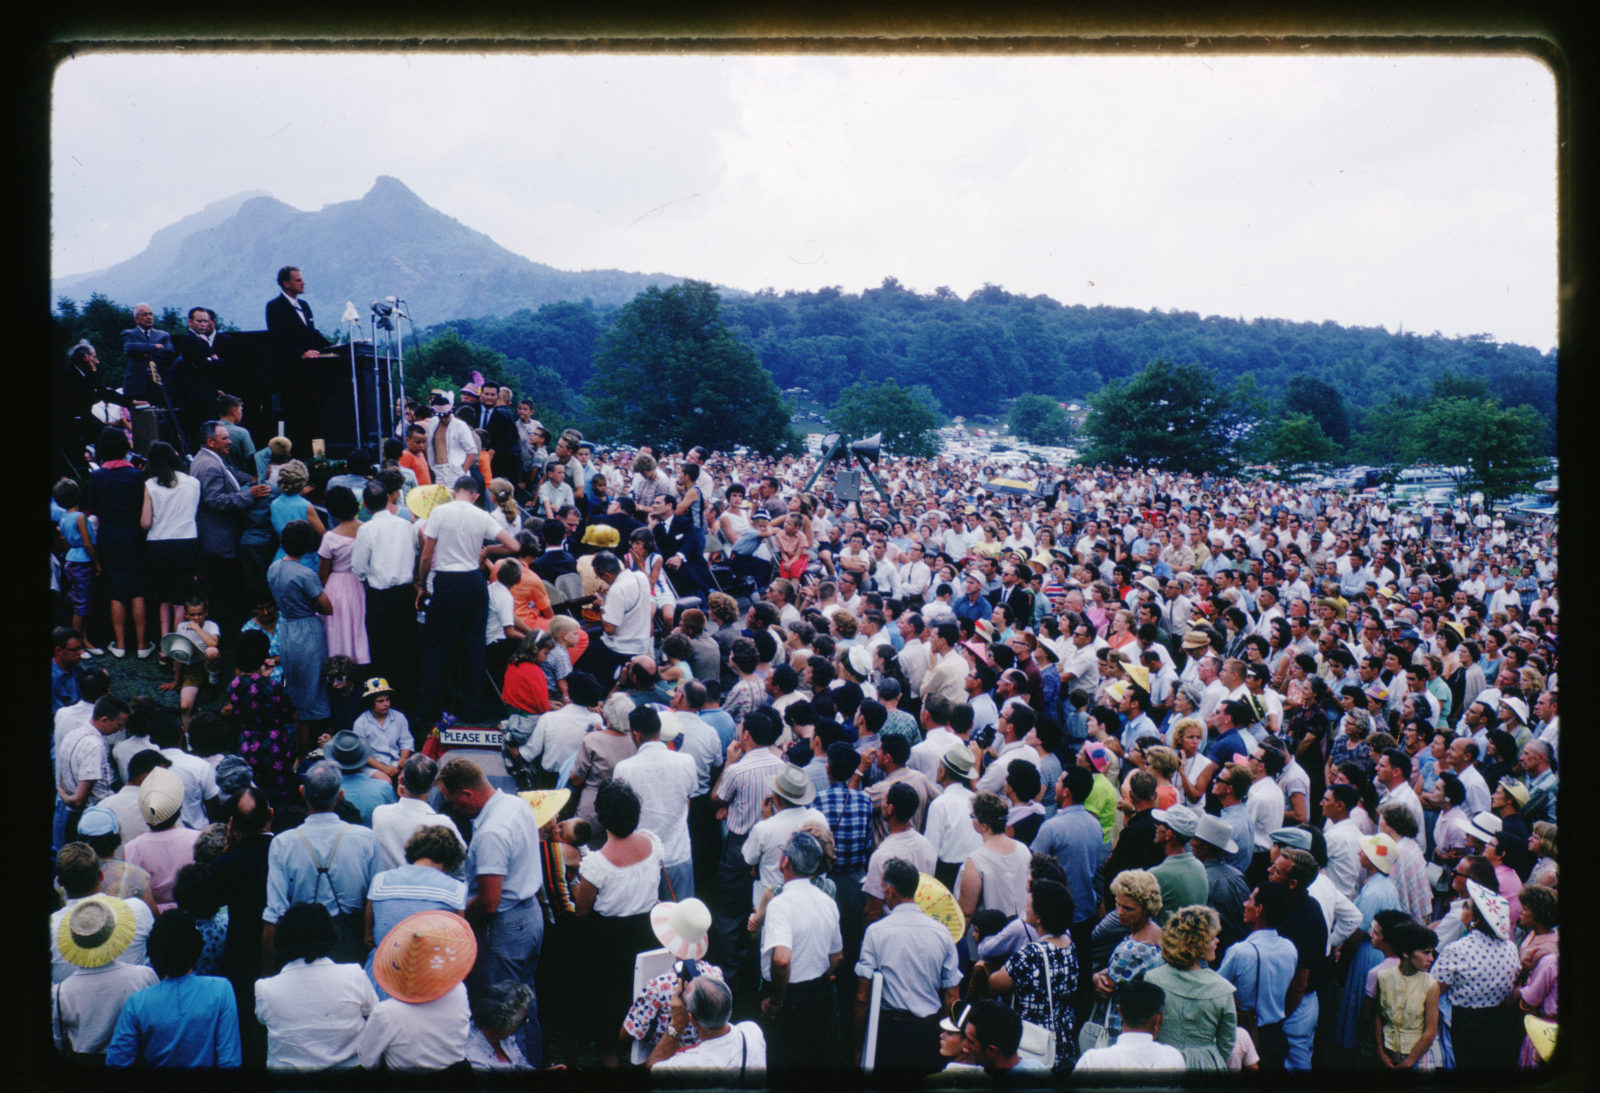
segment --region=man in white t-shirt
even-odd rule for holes
[[[421,640],[419,689],[422,726],[424,733],[438,723],[444,704],[447,673],[456,666],[461,687],[459,711],[468,719],[479,713],[485,684],[485,634],[488,616],[488,588],[479,568],[484,543],[493,542],[503,549],[493,552],[515,554],[520,546],[511,533],[490,514],[476,506],[480,491],[475,480],[464,474],[454,481],[453,500],[433,508],[422,531],[422,551],[415,580],[418,607],[422,604],[430,572],[433,579]]]

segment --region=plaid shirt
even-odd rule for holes
[[[875,810],[870,797],[863,791],[850,789],[846,783],[835,782],[816,797],[813,807],[822,812],[834,837],[837,869],[848,871],[865,869],[872,847],[872,828]]]

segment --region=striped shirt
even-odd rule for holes
[[[834,839],[837,869],[845,871],[865,870],[872,848],[872,828],[875,810],[870,797],[863,791],[850,789],[844,782],[835,782],[817,796],[813,806],[825,816]]]
[[[746,836],[761,818],[761,804],[770,793],[773,781],[784,765],[784,761],[772,748],[757,748],[754,752],[740,759],[725,770],[714,792],[715,799],[728,803],[727,825],[729,834]]]

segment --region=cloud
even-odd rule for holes
[[[360,197],[378,173],[397,176],[432,205],[523,255],[563,268],[618,268],[675,273],[745,288],[872,287],[889,275],[922,292],[943,284],[965,294],[988,282],[1064,300],[1470,333],[1551,346],[1556,322],[1554,79],[1538,61],[1504,57],[1159,57],[175,54],[85,55],[61,66],[55,91],[53,185],[56,272],[106,267],[141,250],[152,232],[230,193],[261,188],[302,209]]]

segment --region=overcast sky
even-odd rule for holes
[[[361,197],[380,173],[396,176],[427,202],[524,256],[564,269],[617,268],[694,277],[746,289],[873,288],[888,275],[923,293],[943,284],[963,295],[987,283],[1065,301],[1471,334],[1551,348],[1557,331],[1555,83],[1544,65],[1521,58],[941,57],[509,56],[504,55],[84,54],[59,68],[53,107],[53,274],[99,270],[140,252],[155,230],[235,192],[261,189],[304,211]]]

